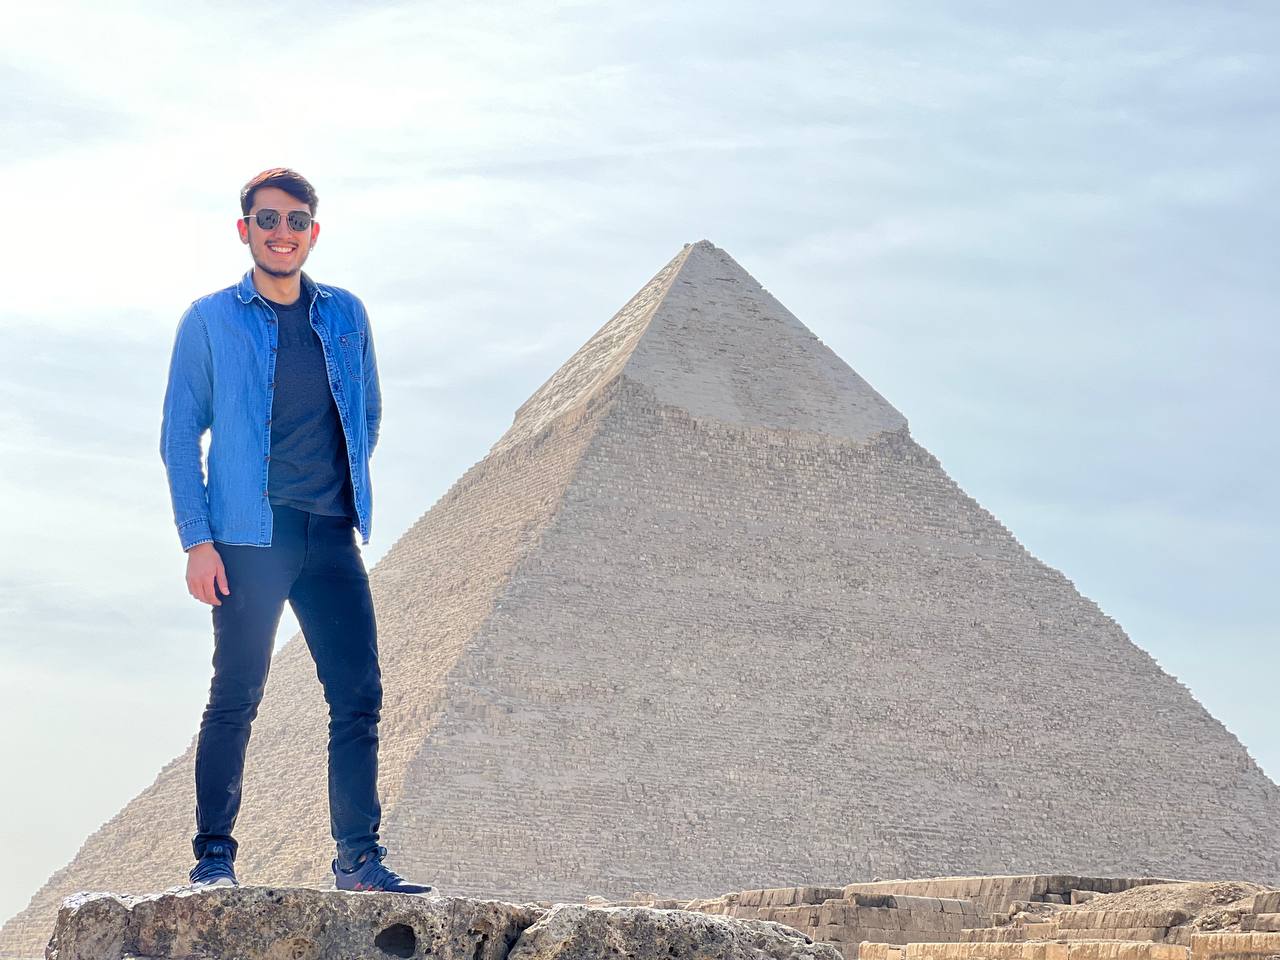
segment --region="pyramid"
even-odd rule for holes
[[[1060,872],[1280,881],[1280,792],[1231,734],[1061,574],[1034,558],[911,438],[905,418],[718,247],[688,244],[518,410],[511,428],[396,543],[371,572],[385,684],[380,775],[384,837],[400,873],[427,878],[448,894],[524,899],[620,898],[642,889],[685,898],[753,887],[957,874]],[[331,852],[325,786],[326,710],[306,646],[297,635],[278,651],[249,749],[237,868],[246,882],[327,886]],[[153,890],[185,879],[193,814],[193,752],[190,747],[60,868],[0,933],[0,950],[22,955],[42,949],[61,897],[79,889]]]

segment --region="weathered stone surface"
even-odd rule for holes
[[[439,960],[549,960],[624,956],[633,960],[839,960],[839,952],[781,924],[646,907],[597,907],[562,903],[545,910],[534,905],[465,898],[326,892],[297,888],[244,887],[170,891],[145,897],[88,892],[68,899],[61,908],[46,960],[386,960],[397,957]]]
[[[120,960],[129,956],[161,960],[385,960],[396,957],[430,957],[434,960],[504,960],[521,933],[544,912],[538,908],[489,900],[392,894],[364,894],[291,888],[243,887],[177,891],[147,896],[122,896],[106,893],[82,894],[67,900],[62,907],[46,954],[47,960]]]
[[[904,960],[905,946],[868,942],[862,942],[858,947],[857,956],[862,960]]]
[[[1241,916],[1240,927],[1241,931],[1275,932],[1280,932],[1280,913],[1263,913]]]
[[[1060,927],[1081,929],[1092,928],[1109,928],[1170,927],[1186,922],[1190,917],[1187,911],[1178,909],[1158,909],[1154,910],[1116,910],[1102,911],[1086,910],[1064,911],[1056,918]]]
[[[1188,951],[1186,947],[1162,943],[1096,940],[1091,941],[1056,942],[980,943],[911,943],[905,947],[905,960],[1188,960]]]
[[[1217,933],[1197,934],[1192,937],[1191,956],[1194,960],[1260,960],[1280,957],[1280,933],[1264,932],[1248,932],[1244,933]]]
[[[743,891],[686,904],[686,908],[784,922],[819,941],[835,944],[848,960],[858,957],[859,943],[869,942],[883,946],[925,942],[937,953],[945,943],[1003,944],[998,950],[1018,952],[1012,945],[1027,943],[1026,960],[1051,940],[1058,953],[1082,941],[1111,945],[1087,949],[1117,952],[1119,943],[1143,944],[1133,948],[1145,957],[1153,956],[1146,946],[1155,943],[1190,948],[1193,936],[1207,931],[1272,932],[1280,929],[1280,914],[1258,913],[1255,908],[1269,906],[1276,894],[1248,881],[1178,882],[1145,878],[1026,876],[955,877],[848,884],[843,897],[822,900],[813,922],[814,905],[797,902],[786,906],[765,906],[768,901],[789,903],[802,898],[803,887]],[[980,914],[974,901],[928,895],[967,892],[989,908],[1008,904],[1004,912]],[[1077,904],[1057,903],[1069,885]],[[1032,900],[1007,899],[1012,896],[1030,896]]]
[[[756,920],[740,920],[705,914],[634,907],[597,908],[560,903],[525,931],[510,953],[510,960],[581,960],[585,958],[625,957],[629,960],[670,960],[676,958],[703,960],[840,960],[840,953],[830,945],[817,943],[780,923]]]
[[[845,897],[890,896],[900,898],[905,894],[921,897],[954,898],[973,905],[979,912],[1015,914],[1027,911],[1052,909],[1049,904],[1065,904],[1072,896],[1109,894],[1169,882],[1158,878],[1102,877],[1028,874],[1005,876],[967,876],[881,881],[846,884],[843,889]]]

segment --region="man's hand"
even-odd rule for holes
[[[212,541],[194,545],[188,552],[186,579],[190,595],[205,603],[216,606],[222,604],[215,590],[215,583],[223,594],[230,595],[223,562]]]

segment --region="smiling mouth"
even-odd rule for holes
[[[267,244],[268,249],[274,253],[281,255],[290,255],[296,248],[290,245],[285,245]]]

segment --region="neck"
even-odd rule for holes
[[[255,266],[252,277],[254,286],[258,293],[267,299],[277,303],[290,304],[296,301],[301,295],[301,286],[300,271],[286,277],[276,277],[266,273]]]

